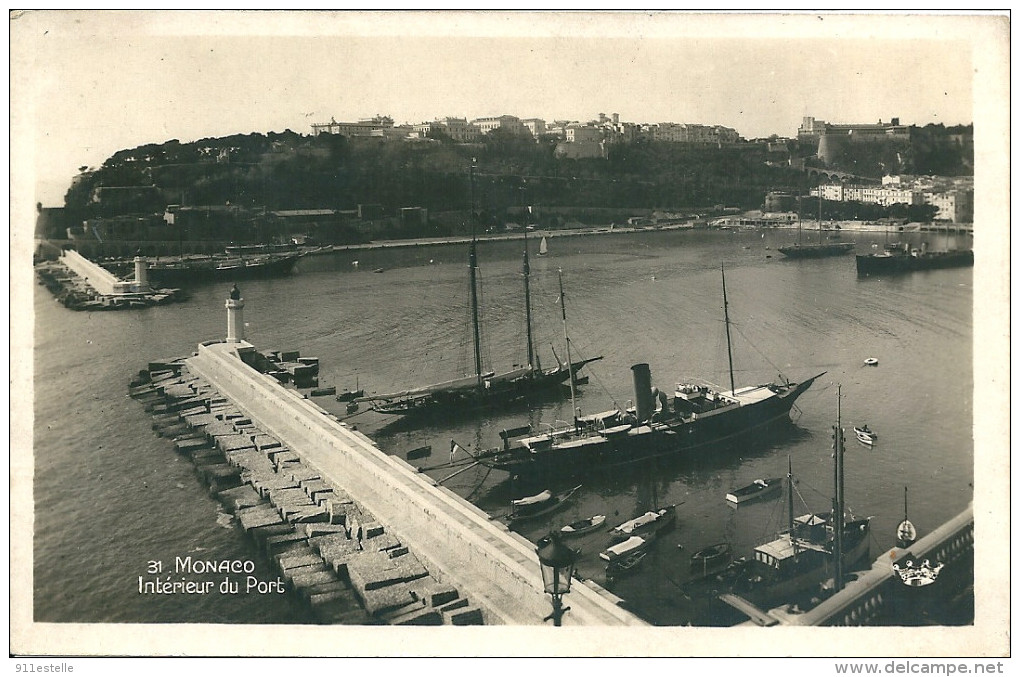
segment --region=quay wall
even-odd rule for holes
[[[463,590],[484,613],[486,624],[540,625],[551,610],[550,598],[543,591],[540,569],[533,545],[452,492],[399,459],[381,452],[370,439],[340,422],[295,391],[287,389],[271,377],[260,373],[241,362],[238,351],[253,350],[251,344],[211,342],[199,346],[198,353],[188,360],[189,369],[206,380],[245,413],[298,454],[303,461],[341,487],[425,559],[433,576]],[[576,581],[566,601],[571,609],[563,618],[564,625],[646,625],[643,621],[616,605],[619,599],[597,586]]]

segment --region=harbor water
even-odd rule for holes
[[[520,528],[532,541],[573,520],[603,513],[607,528],[657,506],[679,504],[676,526],[656,540],[639,568],[610,583],[597,553],[609,544],[609,533],[599,529],[570,542],[582,551],[577,573],[609,588],[646,621],[663,626],[726,620],[700,617],[681,589],[692,576],[690,554],[725,541],[739,557],[786,525],[785,499],[730,507],[725,493],[759,478],[785,476],[789,461],[794,468],[797,514],[830,510],[833,479],[831,436],[838,405],[847,434],[846,503],[856,516],[872,516],[872,558],[893,546],[895,527],[903,518],[903,491],[909,486],[910,518],[922,535],[959,513],[973,498],[972,268],[858,279],[853,256],[785,261],[775,248],[795,241],[797,232],[680,231],[549,238],[549,254],[532,257],[531,291],[537,352],[545,366],[566,358],[557,272],[562,271],[572,358],[604,357],[585,368],[575,404],[584,415],[630,405],[633,395],[631,365],[649,363],[653,384],[670,395],[678,382],[707,382],[730,389],[720,269],[724,263],[731,324],[733,377],[737,387],[826,373],[796,402],[790,428],[748,447],[673,459],[607,476],[595,472],[579,481],[551,478],[545,487],[555,492],[582,484],[564,508]],[[39,622],[307,623],[312,619],[288,594],[140,595],[137,582],[150,562],[190,556],[207,560],[251,560],[259,573],[270,577],[271,568],[165,438],[156,437],[143,407],[127,397],[127,383],[149,360],[189,355],[198,342],[225,336],[227,282],[193,287],[190,302],[117,313],[72,312],[57,304],[43,287],[35,286],[34,619]],[[304,258],[289,277],[242,282],[247,338],[261,349],[293,349],[321,360],[320,385],[382,393],[449,380],[473,371],[466,245],[348,251]],[[433,455],[410,463],[425,467],[449,461],[451,440],[472,451],[498,446],[500,430],[526,424],[541,428],[571,420],[570,398],[556,397],[534,405],[378,427],[369,414],[356,413],[347,420],[372,435],[383,451],[403,457],[407,451],[431,444]],[[520,241],[478,243],[483,369],[504,371],[527,361]],[[476,466],[445,481],[446,486],[493,514],[505,513],[510,499],[526,491],[504,473]],[[899,238],[935,249],[972,246],[964,235],[910,233]],[[864,254],[884,245],[884,234],[843,233]],[[851,428],[865,423],[880,436],[872,448],[857,443]],[[454,469],[428,470],[434,479],[445,479]],[[333,397],[316,401],[343,413]]]

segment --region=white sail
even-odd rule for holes
[[[540,244],[539,251],[539,255],[546,255],[548,251],[547,238],[543,237]]]

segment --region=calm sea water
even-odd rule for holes
[[[797,481],[797,510],[827,511],[832,490],[831,427],[836,421],[838,384],[843,426],[867,423],[881,436],[872,450],[847,437],[846,500],[855,514],[873,516],[872,557],[893,546],[895,527],[903,516],[903,487],[910,488],[910,517],[922,534],[962,511],[973,497],[972,380],[972,269],[932,271],[885,279],[857,279],[852,256],[786,261],[774,249],[795,239],[797,233],[666,232],[550,239],[550,255],[532,258],[533,314],[539,355],[546,362],[565,357],[557,272],[562,271],[573,356],[605,356],[587,368],[591,383],[580,388],[577,405],[587,414],[624,405],[633,398],[630,365],[648,362],[654,384],[670,393],[679,381],[702,380],[729,387],[719,264],[725,263],[736,385],[768,382],[780,375],[795,381],[826,372],[798,402],[787,434],[746,449],[586,480],[567,508],[522,531],[533,539],[569,521],[599,513],[615,524],[656,505],[681,503],[677,528],[658,540],[638,572],[607,586],[655,624],[682,624],[692,619],[679,586],[690,577],[689,554],[723,540],[743,555],[786,523],[783,503],[769,501],[733,509],[723,499],[728,490],[759,477],[784,475],[790,458]],[[191,354],[198,342],[224,336],[226,284],[199,286],[188,303],[121,313],[74,313],[58,305],[44,288],[36,286],[34,604],[36,621],[119,622],[302,623],[310,619],[288,595],[139,595],[137,581],[149,560],[171,561],[178,556],[251,559],[267,578],[272,569],[193,474],[192,466],[151,430],[151,418],[126,393],[129,380],[148,360]],[[248,339],[263,349],[295,349],[321,360],[320,383],[382,392],[447,380],[472,370],[465,246],[430,246],[340,253],[304,259],[290,278],[242,283]],[[519,242],[480,243],[483,355],[486,368],[501,370],[526,361]],[[419,465],[447,460],[450,438],[472,449],[496,446],[501,428],[528,423],[540,426],[570,419],[570,403],[557,399],[531,409],[481,413],[477,417],[425,421],[421,427],[392,426],[372,434],[384,451],[396,454],[430,443],[437,452]],[[500,512],[515,489],[502,474],[474,467],[445,483],[491,512]],[[606,584],[597,553],[609,543],[605,531],[578,538],[580,574]],[[851,234],[861,252],[883,244],[884,235]],[[925,235],[935,247],[946,247],[947,236]],[[970,246],[969,239],[953,237],[949,245]],[[879,367],[864,367],[866,357],[878,357]],[[453,471],[430,471],[439,480]]]

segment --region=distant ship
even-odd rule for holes
[[[859,276],[894,273],[902,273],[922,270],[974,266],[973,249],[936,252],[928,251],[927,244],[923,243],[920,250],[911,248],[909,244],[899,244],[889,245],[880,253],[857,255],[856,260],[857,272]]]
[[[261,254],[253,256],[233,255],[193,256],[162,260],[150,261],[148,265],[149,276],[160,284],[171,286],[186,286],[194,282],[207,281],[225,281],[230,282],[243,279],[254,279],[289,275],[302,254],[296,253],[286,254]]]
[[[640,462],[659,456],[675,455],[687,451],[706,451],[713,446],[745,440],[789,419],[789,413],[796,400],[822,373],[797,384],[786,381],[735,388],[731,363],[729,391],[688,383],[678,385],[672,400],[652,387],[649,364],[632,366],[636,407],[625,411],[617,409],[583,417],[575,414],[573,425],[522,437],[505,434],[503,447],[478,454],[475,458],[485,465],[523,477],[546,478],[556,475],[572,475]],[[726,312],[727,340],[729,345],[729,318]],[[727,305],[723,276],[724,310]]]
[[[851,253],[855,248],[855,242],[821,242],[822,229],[821,212],[821,197],[819,197],[819,215],[818,219],[819,233],[819,243],[801,243],[801,236],[802,231],[800,218],[798,212],[798,239],[796,244],[777,248],[781,253],[789,258],[817,258],[835,256]],[[830,236],[830,239],[835,239],[836,236]]]
[[[778,247],[778,251],[790,258],[816,258],[834,256],[846,254],[852,252],[855,248],[855,242],[831,242],[827,243],[796,244],[783,247]]]

